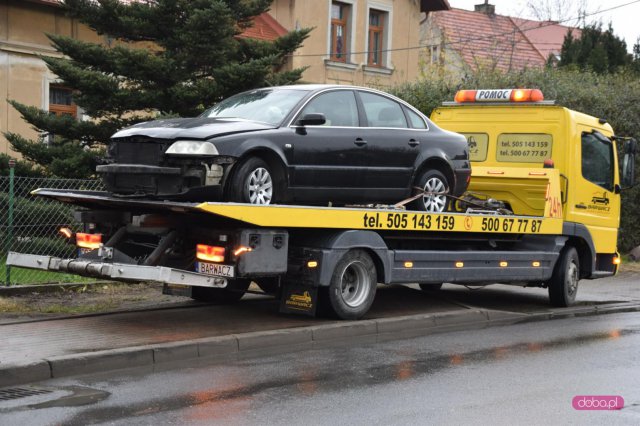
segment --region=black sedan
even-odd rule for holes
[[[222,101],[196,118],[158,120],[138,124],[115,133],[109,148],[108,163],[97,167],[109,191],[119,196],[198,201],[228,201],[258,204],[286,203],[333,204],[395,203],[424,191],[424,195],[411,202],[410,207],[419,210],[438,212],[446,210],[448,203],[447,193],[458,196],[466,190],[470,171],[467,142],[463,136],[440,129],[412,106],[386,93],[367,88],[336,85],[297,85],[258,89],[238,94]]]

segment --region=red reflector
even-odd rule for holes
[[[551,159],[546,159],[545,161],[544,159],[543,167],[546,168],[554,168],[554,161]]]
[[[76,233],[76,245],[81,248],[96,249],[100,247],[102,240],[102,235],[100,234]]]
[[[209,262],[213,262],[218,263],[224,262],[225,251],[225,247],[215,246],[211,246],[202,244],[198,244],[196,254],[197,259]]]

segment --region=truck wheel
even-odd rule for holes
[[[450,193],[450,185],[444,174],[437,170],[433,169],[422,173],[415,183],[416,186],[428,193]],[[414,210],[432,212],[437,213],[447,211],[449,205],[449,201],[446,195],[425,194],[412,202],[409,206]]]
[[[579,258],[576,249],[572,247],[565,247],[562,251],[554,269],[548,288],[550,301],[551,305],[559,307],[566,307],[570,306],[574,303],[577,293],[580,276]]]
[[[334,270],[329,287],[325,290],[329,293],[326,298],[327,309],[335,316],[341,319],[352,320],[361,318],[369,309],[374,300],[377,284],[377,276],[375,266],[370,256],[363,250],[356,249],[348,251],[337,264]]]
[[[269,166],[265,161],[257,157],[251,157],[239,165],[239,167],[233,174],[229,188],[229,197],[230,201],[260,205],[268,205],[273,203],[276,196],[275,189],[274,178]]]
[[[439,291],[441,288],[443,284],[441,283],[434,284],[420,283],[419,286],[422,291],[427,293],[432,292]]]
[[[198,301],[220,304],[229,304],[239,301],[243,296],[247,290],[250,284],[250,280],[242,279],[237,279],[235,280],[229,280],[226,288],[211,288],[194,286],[192,289],[192,293],[191,298]]]

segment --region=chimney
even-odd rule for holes
[[[495,5],[489,4],[488,0],[485,0],[483,4],[478,4],[474,6],[475,11],[478,12],[484,13],[488,15],[495,15]]]

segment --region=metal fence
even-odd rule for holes
[[[40,188],[48,188],[78,190],[103,190],[102,181],[93,180],[11,177],[0,177],[0,284],[5,285],[70,282],[80,282],[86,279],[75,275],[54,273],[6,266],[6,256],[9,251],[65,257],[72,257],[76,248],[60,237],[57,230],[66,225],[75,231],[81,231],[81,225],[72,218],[73,206],[31,195],[31,191]]]

